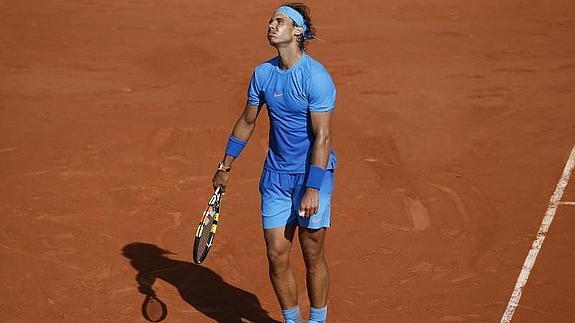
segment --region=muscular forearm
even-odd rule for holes
[[[325,132],[321,132],[317,134],[313,145],[311,159],[311,164],[318,166],[325,169],[327,166],[329,158],[331,147],[331,137],[329,133]]]
[[[238,120],[232,130],[231,134],[235,137],[243,141],[248,142],[255,128],[255,122],[250,123],[246,121],[242,115]],[[222,161],[225,166],[230,167],[235,159],[234,157],[226,154],[225,153]]]
[[[240,117],[242,118],[239,118],[234,127],[232,131],[232,135],[237,138],[244,141],[248,141],[252,134],[255,128],[255,122],[250,123],[246,121],[244,117]]]
[[[318,212],[319,206],[319,191],[323,178],[323,171],[318,171],[316,167],[310,167],[307,180],[306,181],[306,191],[301,201],[300,210],[300,216],[312,216]],[[331,138],[328,131],[318,131],[313,145],[311,159],[311,165],[319,167],[323,169],[327,168],[331,147]]]

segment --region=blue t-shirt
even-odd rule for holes
[[[251,79],[248,90],[248,104],[256,106],[266,104],[270,121],[269,142],[269,149],[264,168],[277,172],[294,174],[305,173],[309,166],[314,140],[313,130],[311,124],[310,113],[330,111],[335,108],[336,90],[333,81],[325,68],[318,62],[304,53],[298,62],[288,70],[281,70],[279,66],[280,58],[276,57],[256,67]],[[336,165],[336,158],[333,150],[331,149],[327,169],[334,169]]]

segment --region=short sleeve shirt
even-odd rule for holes
[[[318,62],[304,53],[298,62],[288,70],[282,70],[279,66],[279,57],[274,58],[256,67],[250,82],[247,95],[249,104],[256,106],[263,104],[267,106],[270,121],[269,148],[264,168],[281,173],[305,173],[309,165],[314,139],[310,116],[311,112],[324,112],[333,110],[335,106],[336,91],[334,83],[327,70]],[[327,169],[334,169],[336,165],[335,153],[331,149]]]

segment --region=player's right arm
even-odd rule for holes
[[[247,143],[255,129],[257,118],[262,108],[263,104],[257,106],[246,103],[244,110],[236,122],[232,130],[231,135],[236,138]],[[230,173],[222,170],[217,170],[214,175],[212,180],[214,189],[219,186],[223,186],[224,192],[228,182]],[[225,153],[222,162],[224,168],[230,168],[235,158],[235,157]]]

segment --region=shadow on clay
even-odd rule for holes
[[[123,247],[122,254],[130,260],[130,264],[138,271],[136,279],[139,285],[139,291],[148,297],[155,297],[156,293],[153,289],[153,285],[157,277],[175,286],[183,299],[188,303],[208,317],[218,322],[234,323],[246,322],[280,322],[271,318],[263,308],[255,295],[226,283],[220,276],[208,268],[188,262],[171,259],[167,257],[172,252],[160,248],[152,244],[136,242]]]

